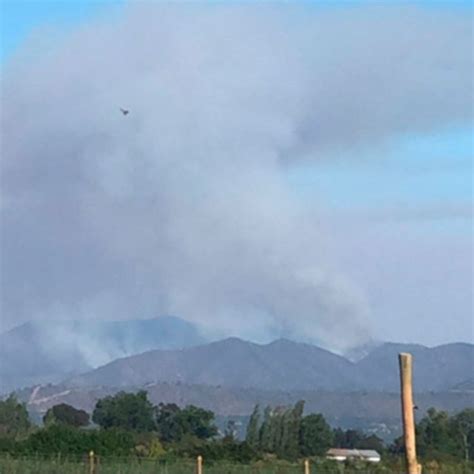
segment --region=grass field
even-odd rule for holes
[[[0,474],[89,474],[90,470],[86,463],[71,462],[63,461],[51,461],[28,459],[2,459],[0,462]],[[102,463],[96,467],[95,474],[196,474],[195,464],[189,463],[169,464],[169,465],[151,462],[137,462],[129,461],[127,462],[112,462]],[[301,466],[268,467],[257,467],[234,464],[235,465],[223,464],[216,464],[211,466],[205,466],[204,474],[302,474],[303,471]]]
[[[86,456],[78,458],[46,458],[38,456],[34,457],[16,458],[3,455],[0,459],[0,474],[92,474]],[[196,468],[195,463],[190,461],[180,461],[172,463],[165,463],[148,459],[140,460],[136,458],[104,458],[97,464],[93,474],[196,474]],[[291,464],[276,460],[264,463],[260,462],[250,465],[219,462],[214,464],[204,463],[203,474],[304,474],[303,463]],[[311,474],[404,474],[402,463],[396,463],[389,467],[383,463],[376,465],[359,465],[358,468],[340,463],[331,463],[318,461],[311,465]],[[474,464],[461,462],[437,465],[427,462],[423,468],[423,474],[474,474]]]
[[[0,474],[91,474],[87,461],[76,460],[72,461],[65,459],[17,458],[1,457],[0,462]],[[196,470],[194,462],[183,462],[168,464],[147,460],[143,461],[131,460],[110,460],[102,460],[96,467],[94,474],[195,474]],[[203,474],[304,474],[303,464],[250,465],[217,463],[212,465],[204,465]],[[342,464],[333,467],[313,466],[312,474],[350,474],[357,471],[345,468]],[[357,470],[358,473],[374,474],[380,472],[380,467],[373,467],[363,471]]]

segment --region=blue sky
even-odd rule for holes
[[[338,156],[338,161],[331,160],[317,165],[302,165],[291,172],[291,180],[302,193],[310,193],[314,189],[325,193],[335,208],[357,207],[364,208],[434,204],[444,202],[458,202],[468,204],[472,198],[472,172],[473,146],[472,129],[461,127],[424,135],[400,136],[396,141],[377,150],[358,151],[358,156]],[[335,188],[334,183],[339,183]]]
[[[2,0],[1,5],[1,23],[2,27],[1,44],[1,57],[4,62],[22,43],[35,28],[47,26],[59,26],[63,28],[72,28],[95,17],[102,15],[109,15],[126,2],[119,0],[102,0],[93,2],[78,0],[60,0],[56,1],[30,0]]]
[[[316,208],[329,217],[330,225],[335,231],[333,238],[341,264],[363,289],[372,307],[370,316],[375,338],[399,340],[412,340],[432,344],[462,339],[474,339],[472,324],[472,268],[473,134],[472,123],[464,121],[446,124],[441,128],[426,127],[424,132],[398,132],[377,143],[364,143],[363,147],[325,150],[324,159],[306,156],[294,161],[285,177],[296,197],[309,209]],[[31,33],[45,27],[50,35],[56,29],[66,36],[78,26],[124,13],[125,1],[84,2],[80,1],[5,1],[1,3],[2,36],[1,41],[1,66],[5,71]],[[453,2],[424,0],[415,3],[423,8],[454,12],[461,15],[472,15],[472,4],[468,1]],[[382,5],[382,2],[353,1],[341,2],[312,2],[326,10],[352,8],[356,11],[361,4]],[[399,317],[409,322],[416,314],[421,323],[414,326],[413,335],[406,335],[397,321]],[[433,315],[433,332],[426,331],[427,314]],[[458,322],[455,326],[446,319],[446,312]],[[391,6],[404,5],[410,2],[390,2]],[[414,287],[419,288],[419,295],[414,294]]]

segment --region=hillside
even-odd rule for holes
[[[455,391],[474,392],[474,379],[471,378],[462,382],[458,383],[452,387],[451,388],[450,390]]]
[[[179,318],[166,317],[158,319],[111,322],[78,321],[62,322],[28,323],[0,335],[0,392],[4,393],[18,388],[67,380],[70,386],[139,386],[150,383],[162,382],[207,385],[268,390],[317,390],[348,391],[359,390],[391,392],[398,390],[399,384],[397,353],[410,351],[414,357],[415,391],[439,391],[463,388],[472,377],[474,362],[474,346],[470,344],[456,343],[430,348],[413,344],[382,343],[370,344],[343,357],[313,345],[281,339],[264,345],[233,338],[206,344],[195,326]]]
[[[0,394],[21,387],[40,383],[57,382],[65,378],[94,368],[118,358],[159,348],[168,349],[187,347],[205,342],[198,330],[193,324],[175,317],[163,317],[148,320],[107,321],[55,321],[29,322],[0,335]]]
[[[107,385],[112,386],[140,385],[158,381],[181,382],[189,384],[220,385],[232,387],[249,387],[263,389],[295,390],[300,389],[323,388],[333,390],[353,388],[357,385],[352,363],[342,357],[317,347],[306,344],[296,343],[282,339],[266,345],[261,345],[234,338],[230,338],[222,341],[178,351],[152,351],[142,354],[117,360],[95,370],[74,378],[68,382],[75,386]]]
[[[397,353],[408,352],[414,356],[414,391],[425,391],[432,390],[436,391],[445,390],[465,381],[472,375],[474,364],[474,345],[465,343],[455,343],[429,348],[420,345],[408,344],[385,343],[371,351],[368,355],[357,363],[357,370],[364,377],[364,387],[368,390],[391,391],[398,390],[399,385]]]
[[[182,350],[156,350],[114,361],[97,369],[73,378],[68,383],[73,386],[126,386],[162,382],[210,385],[269,390],[333,390],[346,391],[359,390],[382,391],[398,391],[399,383],[397,353],[409,351],[414,355],[415,390],[419,392],[432,390],[439,391],[446,390],[466,380],[471,372],[474,355],[474,346],[469,344],[450,344],[433,348],[427,348],[423,346],[387,343],[377,347],[357,363],[312,345],[293,342],[282,339],[266,345],[261,345],[233,338]]]

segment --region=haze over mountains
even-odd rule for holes
[[[473,378],[474,345],[458,343],[429,348],[420,345],[387,343],[371,344],[355,349],[345,357],[313,345],[281,339],[264,345],[233,338],[209,343],[196,326],[179,318],[164,317],[155,319],[115,322],[52,322],[40,324],[27,323],[0,336],[0,370],[1,392],[39,384],[67,381],[67,386],[82,387],[100,386],[115,387],[137,386],[162,382],[286,391],[305,390],[351,391],[358,390],[394,392],[399,388],[397,354],[403,351],[411,352],[415,358],[415,391],[442,391],[457,387],[466,387]]]
[[[153,349],[171,349],[187,347],[207,342],[196,326],[182,319],[170,316],[144,320],[108,321],[85,320],[29,322],[0,334],[0,393],[22,387],[42,383],[57,382],[67,377],[90,370],[118,358],[139,353]]]

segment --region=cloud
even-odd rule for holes
[[[338,220],[342,219],[346,222],[351,219],[354,223],[356,221],[375,222],[373,223],[381,222],[394,223],[392,222],[407,223],[414,222],[419,224],[426,223],[434,223],[438,221],[442,221],[459,220],[468,224],[473,219],[473,206],[471,202],[450,202],[444,201],[427,204],[419,202],[415,204],[405,202],[394,206],[381,206],[371,209],[363,208],[356,209],[352,208],[350,211],[338,212]]]
[[[470,119],[470,21],[460,16],[411,8],[324,11],[314,7],[191,5],[172,6],[139,4],[114,21],[93,23],[75,30],[59,44],[42,52],[33,40],[6,66],[2,86],[2,312],[9,323],[60,312],[62,317],[135,318],[167,313],[199,322],[215,335],[234,334],[256,339],[281,335],[311,340],[339,350],[370,337],[365,323],[369,309],[361,292],[339,272],[328,254],[327,231],[297,198],[285,178],[286,169],[302,159],[322,159],[330,148],[367,146],[396,137],[400,133],[427,130]],[[130,108],[130,115],[123,117],[118,107]]]

